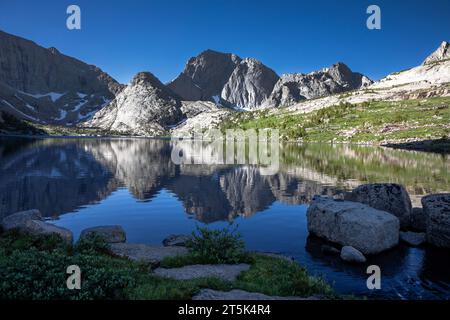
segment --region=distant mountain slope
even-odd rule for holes
[[[236,55],[217,52],[210,50],[206,50],[197,56],[189,59],[183,72],[174,80],[166,85],[185,100],[190,101],[200,100],[211,101],[227,106],[248,110],[253,110],[263,107],[276,107],[288,104],[296,103],[302,100],[315,98],[357,89],[372,83],[370,79],[361,74],[352,72],[345,64],[339,63],[329,68],[309,74],[286,74],[281,78],[272,70],[257,60],[252,58],[242,59]]]
[[[339,62],[328,68],[308,74],[301,74],[297,73],[291,74],[286,74],[281,77],[276,84],[270,96],[264,104],[265,107],[269,107],[288,106],[299,101],[327,96],[352,90],[363,88],[373,83],[369,78],[359,73],[352,72],[349,67]]]
[[[90,121],[86,122],[83,126],[92,127],[97,127],[101,129],[127,134],[149,136],[155,136],[164,134],[170,127],[175,125],[181,121],[184,117],[181,109],[181,99],[164,85],[152,74],[148,72],[142,72],[135,75],[130,83],[111,103],[101,110],[96,113]]]
[[[62,54],[55,48],[46,49],[28,40],[0,31],[0,109],[10,112],[21,118],[41,123],[71,125],[86,119],[115,97],[122,87],[118,82],[98,68]]]

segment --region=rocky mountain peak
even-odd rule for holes
[[[212,100],[212,96],[220,96],[222,89],[236,66],[242,59],[232,53],[222,53],[209,49],[196,56],[189,59],[182,73],[174,80],[167,85],[170,89],[184,99],[189,101],[204,100]]]
[[[275,85],[273,90],[268,99],[263,103],[263,107],[274,107],[290,105],[306,99],[312,99],[361,88],[369,85],[374,82],[362,74],[353,72],[347,65],[341,62],[338,62],[331,66],[308,74],[298,73],[286,74],[281,77]]]
[[[443,41],[437,50],[434,52],[424,61],[423,65],[431,64],[440,61],[448,59],[450,59],[450,43],[445,41]]]
[[[51,48],[48,48],[48,51],[55,55],[59,55],[60,53],[60,52],[57,48],[53,47],[49,47]]]
[[[181,109],[181,103],[179,97],[163,84],[151,72],[139,72],[133,78],[127,87],[121,91],[111,103],[96,113],[91,120],[85,123],[84,126],[100,128],[104,130],[117,132],[151,136],[163,134],[171,126],[175,125],[183,119],[183,115]]]
[[[160,81],[157,77],[156,77],[150,72],[138,72],[132,79],[130,83],[130,85],[134,86],[137,85],[151,85],[157,87],[165,87]]]

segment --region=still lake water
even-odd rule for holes
[[[146,139],[100,139],[56,138],[42,139],[0,138],[0,218],[18,211],[37,208],[54,224],[71,229],[77,238],[81,230],[92,226],[118,224],[125,228],[129,242],[159,244],[169,234],[190,233],[198,225],[207,225],[212,228],[226,227],[232,220],[237,223],[249,249],[285,254],[293,257],[313,274],[324,276],[339,293],[390,299],[450,299],[450,252],[430,247],[412,248],[403,245],[370,259],[367,263],[380,265],[382,272],[382,289],[374,292],[367,290],[365,266],[352,266],[344,263],[337,257],[323,255],[320,250],[321,240],[308,236],[306,225],[306,210],[309,202],[315,194],[335,195],[366,182],[393,182],[405,185],[409,192],[414,206],[420,206],[420,198],[429,193],[450,191],[450,156],[373,147],[340,145],[284,145],[280,152],[280,169],[276,175],[262,176],[259,168],[254,166],[197,165],[175,165],[171,160],[171,144],[169,140]]]

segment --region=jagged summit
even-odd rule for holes
[[[430,64],[436,62],[448,59],[450,59],[450,43],[446,41],[443,41],[437,50],[434,52],[428,57],[426,59],[423,64],[424,65]]]
[[[291,105],[303,100],[316,98],[330,95],[360,88],[365,87],[373,83],[369,78],[359,73],[354,72],[345,64],[341,62],[337,62],[331,66],[308,74],[300,73],[284,74],[275,85],[272,92],[267,100],[262,104],[265,108]]]
[[[223,87],[228,80],[235,67],[240,63],[241,58],[236,55],[229,53],[222,53],[209,49],[204,51],[197,56],[189,59],[182,73],[174,80],[166,85],[173,91],[185,100],[189,101],[204,100],[211,100],[215,96],[220,96]]]

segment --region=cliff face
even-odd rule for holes
[[[114,97],[123,87],[111,77],[98,68],[62,54],[55,48],[45,49],[31,41],[0,31],[0,109],[10,112],[21,118],[42,123],[75,124],[89,117],[93,112],[98,110]]]
[[[254,59],[244,59],[235,69],[223,89],[221,94],[221,98],[229,103],[233,106],[243,109],[255,109],[261,106],[262,102],[269,96],[279,78],[275,72],[258,61]]]

